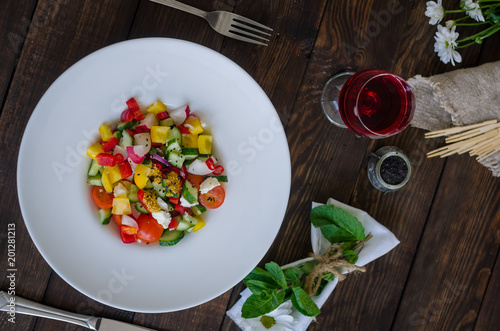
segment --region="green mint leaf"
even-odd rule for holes
[[[347,241],[358,240],[364,240],[365,238],[364,229],[361,223],[356,218],[345,211],[341,208],[330,205],[321,205],[312,209],[310,215],[312,223],[315,227],[320,227],[323,233],[323,228],[328,226],[331,228],[327,231],[337,233],[339,238],[342,232],[339,230],[333,231],[331,224],[342,230],[345,230],[344,237],[346,237],[345,232],[349,233],[354,239]]]
[[[258,280],[246,280],[245,285],[249,288],[251,292],[255,294],[259,294],[262,292],[277,289],[277,288],[276,284],[270,284],[266,282]]]
[[[349,232],[335,225],[331,224],[329,225],[325,225],[320,228],[323,235],[330,243],[338,243],[342,242],[355,240],[355,237]]]
[[[272,277],[277,284],[285,290],[288,286],[286,281],[285,276],[281,268],[278,264],[274,262],[270,262],[265,265],[266,270],[270,273]]]
[[[314,260],[306,262],[304,265],[303,265],[299,267],[299,271],[300,270],[304,273],[308,275],[311,274],[314,269],[318,264],[318,262],[317,260]]]
[[[298,287],[293,288],[293,293],[291,297],[292,304],[294,308],[302,314],[306,316],[316,316],[320,314],[320,310],[318,307],[302,288]]]
[[[278,288],[279,286],[274,280],[270,273],[269,272],[258,267],[255,267],[243,280],[243,281],[248,288],[247,282],[251,280],[261,281],[269,284],[274,288]]]
[[[296,270],[290,269],[284,269],[283,272],[287,281],[294,281],[300,278],[299,274]]]
[[[352,264],[356,263],[358,259],[358,253],[352,250],[344,250],[342,253],[342,254],[346,261]]]
[[[245,302],[242,307],[242,318],[255,318],[269,313],[278,307],[278,306],[284,302],[279,299],[284,299],[284,295],[283,291],[279,292],[283,294],[276,294],[277,290],[270,293],[266,292],[262,292],[261,294],[252,294]]]

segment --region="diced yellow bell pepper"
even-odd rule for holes
[[[152,143],[160,143],[165,144],[167,139],[170,128],[171,127],[165,126],[152,126],[151,129],[151,135]]]
[[[157,115],[158,113],[165,112],[167,107],[159,100],[157,100],[147,108],[147,112]]]
[[[118,165],[116,165],[112,167],[105,167],[104,172],[107,172],[108,174],[110,183],[113,184],[117,182],[121,179],[121,173],[119,168]]]
[[[112,134],[111,128],[107,125],[104,124],[99,127],[99,130],[102,140],[106,142],[110,140],[110,139],[114,137],[113,132]]]
[[[188,128],[191,134],[195,134],[196,135],[202,133],[204,130],[199,119],[197,117],[193,116],[188,116],[184,123],[184,126]]]
[[[131,214],[131,207],[129,199],[126,197],[116,197],[113,199],[112,210],[112,214],[123,215]]]
[[[193,232],[196,232],[202,228],[206,225],[206,222],[204,221],[199,217],[195,217],[197,220],[197,222],[193,228]]]
[[[109,172],[105,170],[102,172],[101,181],[106,192],[110,193],[113,191],[113,187],[111,182],[110,181],[109,176]]]
[[[143,189],[147,184],[149,175],[151,170],[150,167],[143,164],[138,164],[135,169],[134,174],[134,181],[136,185],[137,185],[139,189]]]
[[[199,153],[202,154],[211,154],[212,140],[212,136],[210,135],[200,135],[198,138],[198,145]]]
[[[182,134],[182,147],[185,148],[198,148],[198,135],[196,134]]]
[[[95,143],[88,148],[86,152],[87,156],[95,160],[97,160],[97,155],[104,152],[100,143]]]

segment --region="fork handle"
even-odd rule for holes
[[[207,18],[206,17],[207,12],[191,6],[174,0],[149,0],[151,1],[177,9],[196,15],[203,18]]]
[[[97,330],[98,318],[69,312],[41,304],[21,297],[8,295],[5,291],[0,291],[0,295],[5,296],[6,299],[10,301],[11,296],[15,301],[15,313],[23,314],[51,319],[70,323],[82,326],[92,330]],[[9,305],[3,302],[0,308],[0,311],[10,312]]]

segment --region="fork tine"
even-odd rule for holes
[[[232,33],[239,35],[247,36],[252,38],[259,39],[263,41],[268,41],[270,40],[264,37],[260,36],[259,36],[249,32],[236,28],[234,29],[229,29],[229,32]]]
[[[271,34],[251,27],[247,25],[242,24],[235,21],[234,20],[230,26],[237,27],[247,30],[262,34],[264,35],[271,36]]]
[[[227,36],[238,40],[256,44],[264,46],[268,46],[268,45],[262,42],[256,40],[241,36],[231,31],[230,31],[226,34],[225,35]]]
[[[262,24],[255,21],[249,19],[245,17],[235,14],[234,13],[233,20],[238,20],[242,22],[242,23],[246,23],[251,24],[257,27],[271,31],[273,31],[274,30]]]

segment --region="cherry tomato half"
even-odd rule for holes
[[[200,185],[205,179],[203,175],[196,175],[188,173],[186,177],[187,180],[195,187],[199,189],[200,187]]]
[[[93,186],[91,190],[91,195],[93,200],[98,207],[103,209],[107,209],[112,208],[113,198],[113,194],[111,193],[106,192],[104,188],[101,186]]]
[[[151,243],[159,240],[163,232],[163,227],[151,215],[145,214],[141,214],[137,220],[138,226],[139,226],[137,234],[137,238],[143,241]]]
[[[120,226],[122,225],[122,215],[112,214],[112,218],[115,223]]]
[[[201,204],[207,208],[211,209],[215,209],[221,206],[224,201],[225,197],[225,192],[224,188],[220,185],[213,188],[208,192],[200,196],[200,200]]]

